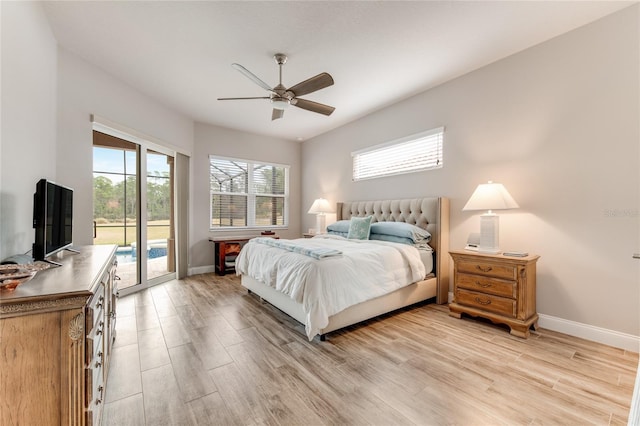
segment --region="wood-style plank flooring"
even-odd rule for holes
[[[302,325],[241,287],[237,277],[206,274],[166,283],[119,299],[117,310],[117,334],[107,386],[103,422],[107,425],[237,425],[267,424],[298,425],[368,424],[379,425],[476,425],[607,424],[626,425],[638,361],[638,354],[541,329],[526,341],[512,336],[504,328],[470,318],[456,319],[449,316],[446,306],[423,304],[329,334],[326,342],[307,341]]]

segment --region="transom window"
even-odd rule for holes
[[[353,165],[353,177],[354,181],[441,168],[443,164],[443,142],[444,126],[382,144],[357,151],[352,153]]]
[[[211,218],[210,229],[231,228],[271,228],[284,227],[288,225],[288,195],[289,165],[263,163],[247,160],[209,156],[210,166],[210,198]]]

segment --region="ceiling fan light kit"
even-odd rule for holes
[[[330,74],[324,72],[317,75],[295,85],[287,89],[282,83],[282,67],[287,61],[287,56],[281,53],[277,53],[274,57],[276,63],[279,67],[279,84],[272,88],[266,83],[241,65],[236,63],[232,63],[232,67],[244,75],[256,84],[269,92],[270,96],[256,97],[226,98],[218,98],[218,100],[236,100],[259,99],[269,99],[273,107],[272,116],[272,121],[283,117],[285,109],[290,105],[310,111],[330,116],[336,108],[297,97],[317,91],[335,84]]]

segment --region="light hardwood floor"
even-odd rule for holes
[[[174,281],[119,299],[116,340],[108,382],[103,422],[108,425],[219,425],[252,424],[327,425],[331,424],[422,425],[455,424],[459,425],[626,424],[639,355],[542,329],[526,340],[510,336],[506,329],[473,319],[449,317],[447,307],[428,304],[404,310],[329,334],[327,341],[306,341],[303,326],[242,288],[237,277],[205,274]]]

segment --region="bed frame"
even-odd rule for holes
[[[349,219],[354,216],[360,217],[373,215],[372,222],[397,221],[413,224],[429,231],[433,237],[429,243],[435,252],[434,273],[422,281],[417,282],[388,294],[350,307],[330,317],[329,324],[320,332],[320,338],[324,341],[327,333],[434,297],[438,304],[446,303],[448,298],[449,282],[449,256],[448,252],[449,230],[449,199],[440,197],[375,201],[337,202],[337,220]],[[244,287],[303,324],[307,319],[301,305],[285,294],[244,274],[241,279]]]

